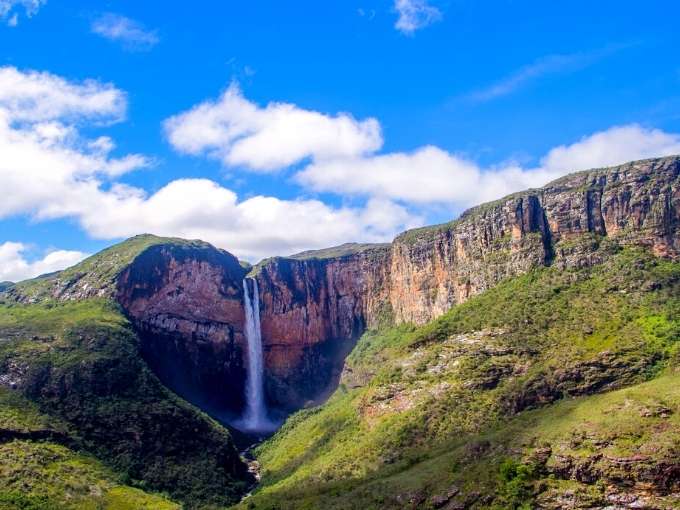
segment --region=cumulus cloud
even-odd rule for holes
[[[425,27],[441,19],[442,15],[439,9],[429,4],[427,0],[395,0],[394,4],[394,8],[398,15],[398,18],[395,24],[395,28],[404,34],[411,35],[416,31]]]
[[[359,122],[349,114],[341,113],[334,116],[303,109],[289,103],[271,103],[262,108],[244,97],[238,85],[233,83],[216,101],[206,101],[187,111],[167,119],[164,123],[165,134],[175,149],[186,154],[199,155],[204,154],[220,160],[227,166],[242,166],[255,171],[271,171],[297,163],[307,158],[324,159],[356,156],[377,150],[382,144],[380,125],[376,119],[370,118]]]
[[[0,245],[0,281],[19,281],[66,268],[75,264],[89,255],[79,251],[58,250],[50,251],[41,259],[31,261],[27,260],[25,255],[29,250],[28,246],[22,243],[14,242],[5,242]]]
[[[89,81],[87,85],[69,82],[47,73],[22,72],[12,68],[0,68],[0,189],[6,190],[0,205],[0,218],[27,213],[37,220],[73,217],[90,236],[102,239],[114,239],[144,232],[203,239],[252,260],[274,254],[283,254],[350,241],[385,241],[402,229],[423,221],[409,214],[405,207],[383,199],[368,200],[364,205],[353,207],[334,207],[317,200],[282,200],[274,197],[258,196],[241,199],[231,190],[207,179],[178,179],[150,195],[143,189],[122,184],[117,179],[121,174],[149,164],[149,158],[136,154],[112,157],[116,144],[110,137],[84,138],[79,130],[82,123],[124,117],[124,94],[108,85]],[[13,91],[17,83],[23,85],[21,91]],[[4,83],[2,76],[11,76]]]
[[[538,167],[527,169],[513,163],[490,168],[482,168],[474,162],[436,147],[427,146],[410,153],[396,153],[349,159],[312,163],[296,174],[296,181],[316,191],[379,197],[408,203],[429,204],[446,204],[453,208],[465,207],[501,197],[506,194],[527,188],[541,186],[562,175],[577,170],[620,164],[632,160],[680,153],[680,135],[632,124],[614,127],[585,137],[573,144],[555,147],[542,158]]]
[[[125,94],[111,85],[92,81],[81,83],[70,82],[48,73],[23,72],[11,67],[2,67],[0,71],[0,181],[0,189],[7,190],[0,202],[0,217],[21,213],[34,212],[53,207],[55,203],[83,200],[88,189],[98,189],[102,179],[108,179],[150,164],[149,159],[137,154],[126,155],[120,158],[110,157],[116,145],[109,137],[103,137],[93,140],[82,137],[78,127],[83,122],[108,123],[122,119],[125,114]]]
[[[47,0],[0,0],[0,20],[5,20],[9,27],[17,27],[19,18],[18,8],[23,8],[25,15],[29,18],[36,14],[42,5],[46,4]]]
[[[0,109],[8,114],[15,122],[31,122],[48,121],[60,118],[72,121],[77,120],[93,120],[111,122],[123,120],[127,105],[126,94],[110,84],[101,83],[93,80],[87,80],[81,83],[70,82],[62,78],[49,73],[32,71],[20,71],[14,67],[0,67]]]
[[[668,133],[658,129],[645,128],[637,124],[621,125],[584,137],[577,142],[570,145],[563,145],[553,148],[541,161],[541,166],[549,171],[563,172],[570,169],[574,170],[620,164],[633,160],[676,154],[680,154],[680,134]]]
[[[100,36],[115,42],[121,43],[125,49],[133,51],[147,51],[154,47],[160,41],[156,30],[148,30],[144,25],[139,22],[124,16],[113,13],[104,13],[92,22],[91,27],[91,31]]]
[[[284,200],[269,196],[257,196],[240,200],[236,193],[208,179],[182,179],[173,181],[150,196],[134,188],[121,188],[99,196],[97,203],[87,205],[78,213],[83,227],[93,236],[99,238],[124,237],[141,232],[151,232],[161,235],[203,239],[252,261],[271,255],[284,255],[312,248],[320,248],[351,241],[378,242],[387,240],[403,229],[422,224],[422,218],[412,217],[405,208],[386,200],[372,199],[363,207],[332,207],[318,200]]]

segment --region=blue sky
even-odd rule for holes
[[[561,3],[540,1],[401,0],[316,2],[292,1],[165,2],[160,10],[155,2],[122,1],[0,0],[0,186],[6,199],[0,206],[0,279],[16,280],[59,268],[126,237],[142,232],[202,238],[249,260],[352,241],[384,241],[405,228],[449,220],[471,205],[531,186],[538,186],[569,171],[680,152],[680,37],[676,28],[680,4],[670,1],[574,1]]]

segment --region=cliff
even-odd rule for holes
[[[191,402],[216,413],[239,410],[243,407],[244,384],[246,377],[244,366],[244,319],[242,281],[246,271],[231,254],[208,245],[169,244],[153,245],[139,254],[117,277],[115,296],[136,328],[141,340],[141,352],[151,367],[166,385]]]
[[[490,509],[639,508],[662,510],[680,509],[680,461],[677,454],[680,435],[680,262],[654,256],[650,250],[632,247],[613,250],[598,264],[564,270],[554,264],[506,279],[423,326],[403,325],[372,330],[363,335],[346,361],[346,368],[336,392],[321,406],[299,412],[256,451],[261,466],[261,484],[253,496],[235,508],[323,508],[345,510],[360,508],[401,509]]]
[[[535,268],[553,265],[562,268],[586,267],[601,262],[620,246],[644,246],[661,256],[678,258],[680,243],[677,235],[680,222],[680,158],[670,157],[634,162],[616,167],[586,171],[566,176],[540,189],[524,191],[468,210],[453,222],[406,232],[397,237],[391,245],[350,245],[261,262],[256,272],[262,296],[262,328],[267,370],[267,392],[273,403],[289,408],[322,398],[335,386],[346,355],[365,328],[387,321],[424,324],[507,278],[523,274]]]
[[[497,284],[502,279],[520,274],[537,267],[554,264],[560,267],[582,267],[602,261],[604,245],[615,243],[623,246],[636,245],[649,247],[655,254],[676,258],[680,252],[680,241],[677,236],[680,219],[680,157],[670,157],[629,163],[621,166],[582,172],[566,176],[539,189],[519,193],[469,210],[457,220],[447,224],[409,231],[395,238],[391,252],[387,298],[394,312],[396,322],[424,323],[440,315],[454,305]]]
[[[525,191],[469,210],[450,223],[408,231],[397,237],[391,245],[348,245],[262,261],[249,273],[258,280],[268,405],[287,412],[324,399],[335,387],[346,356],[365,329],[383,322],[423,324],[504,280],[543,266],[566,268],[586,267],[600,262],[622,246],[647,246],[654,254],[677,259],[680,249],[677,233],[680,215],[680,157],[666,157],[568,175],[539,189]],[[69,300],[108,296],[117,299],[139,332],[143,356],[164,382],[178,393],[218,415],[238,414],[243,407],[244,352],[242,280],[246,271],[231,254],[202,242],[139,236],[65,271],[10,287],[6,292],[22,303],[48,299]]]
[[[274,352],[294,344],[301,349],[324,339],[355,338],[357,329],[376,324],[388,316],[396,323],[411,322],[423,324],[441,315],[452,307],[496,285],[502,280],[539,267],[554,265],[563,268],[585,267],[601,262],[615,246],[645,246],[661,257],[677,258],[680,253],[680,241],[677,234],[680,221],[680,157],[669,157],[635,162],[615,167],[585,171],[569,175],[538,189],[521,192],[469,210],[450,223],[408,231],[397,237],[392,244],[350,253],[348,247],[306,253],[289,259],[274,259],[261,265],[260,287],[266,301],[262,311],[267,330],[264,337],[272,349],[270,366],[283,368],[284,361]]]
[[[266,391],[271,403],[288,411],[301,407],[307,403],[322,400],[335,389],[346,357],[372,317],[377,317],[382,302],[381,294],[374,292],[385,285],[389,245],[358,245],[334,251],[329,258],[325,252],[310,252],[296,258],[275,258],[264,263],[255,274],[261,294],[261,324],[266,366]]]

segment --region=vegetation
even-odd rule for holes
[[[351,256],[357,254],[366,254],[370,256],[381,256],[391,245],[388,243],[347,243],[342,245],[325,249],[307,251],[285,257],[271,257],[263,259],[253,266],[244,266],[248,271],[248,277],[255,277],[267,265],[280,263],[289,264],[293,261],[324,260],[328,260]]]
[[[366,333],[350,356],[340,387],[325,405],[297,413],[257,453],[264,469],[262,487],[242,504],[243,508],[434,508],[449,500],[481,508],[531,508],[537,502],[572,498],[574,504],[605,504],[640,479],[655,487],[650,497],[662,508],[677,506],[666,481],[655,478],[653,470],[665,465],[677,467],[676,453],[680,447],[680,376],[676,371],[680,333],[680,264],[656,258],[641,250],[622,250],[598,267],[575,270],[543,268],[505,282],[455,308],[438,320],[418,329],[408,325]],[[574,466],[592,474],[592,484],[572,477]],[[626,386],[630,389],[590,396]]]
[[[162,496],[150,494],[122,484],[119,477],[95,459],[87,455],[77,453],[63,446],[48,442],[22,441],[17,440],[0,444],[0,510],[41,510],[63,508],[89,510],[101,509],[122,510],[126,509],[135,510],[177,510],[181,507]]]
[[[16,295],[21,296],[21,300],[30,303],[49,300],[55,297],[56,293],[61,293],[77,285],[89,291],[88,296],[102,296],[110,294],[119,273],[125,268],[140,254],[147,249],[155,245],[166,244],[202,248],[210,245],[202,241],[159,237],[149,234],[142,234],[134,237],[106,249],[65,270],[21,282],[13,286],[10,290]]]
[[[10,302],[0,305],[0,376],[3,384],[16,390],[0,390],[0,437],[56,441],[63,446],[89,452],[115,472],[125,484],[165,493],[190,505],[231,504],[246,487],[246,476],[228,432],[214,421],[167,390],[147,368],[138,353],[137,338],[115,304],[103,299],[90,299],[75,302],[22,305]],[[132,508],[139,508],[134,491],[121,489],[107,482],[110,491],[101,490],[104,500],[131,501]],[[55,478],[57,492],[72,493]],[[52,454],[40,447],[38,456]],[[16,469],[29,469],[36,464],[31,460],[28,467]],[[7,481],[10,494],[15,487]],[[11,449],[4,452],[13,459]],[[36,494],[44,494],[37,485]]]
[[[388,248],[391,244],[375,244],[367,243],[363,244],[359,243],[345,243],[345,244],[334,247],[318,250],[311,250],[292,255],[286,258],[298,260],[319,259],[327,259],[338,258],[374,250],[382,250]]]

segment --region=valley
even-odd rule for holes
[[[680,157],[665,157],[571,174],[547,185],[472,208],[450,223],[406,231],[389,244],[351,244],[248,264],[206,242],[140,235],[107,249],[66,270],[0,288],[0,446],[7,461],[0,470],[0,508],[39,508],[46,501],[56,507],[85,508],[95,498],[103,508],[122,508],[123,498],[129,508],[368,509],[680,508],[680,396],[678,392],[680,323]],[[252,451],[261,469],[259,485],[239,451],[257,436],[273,434]]]

